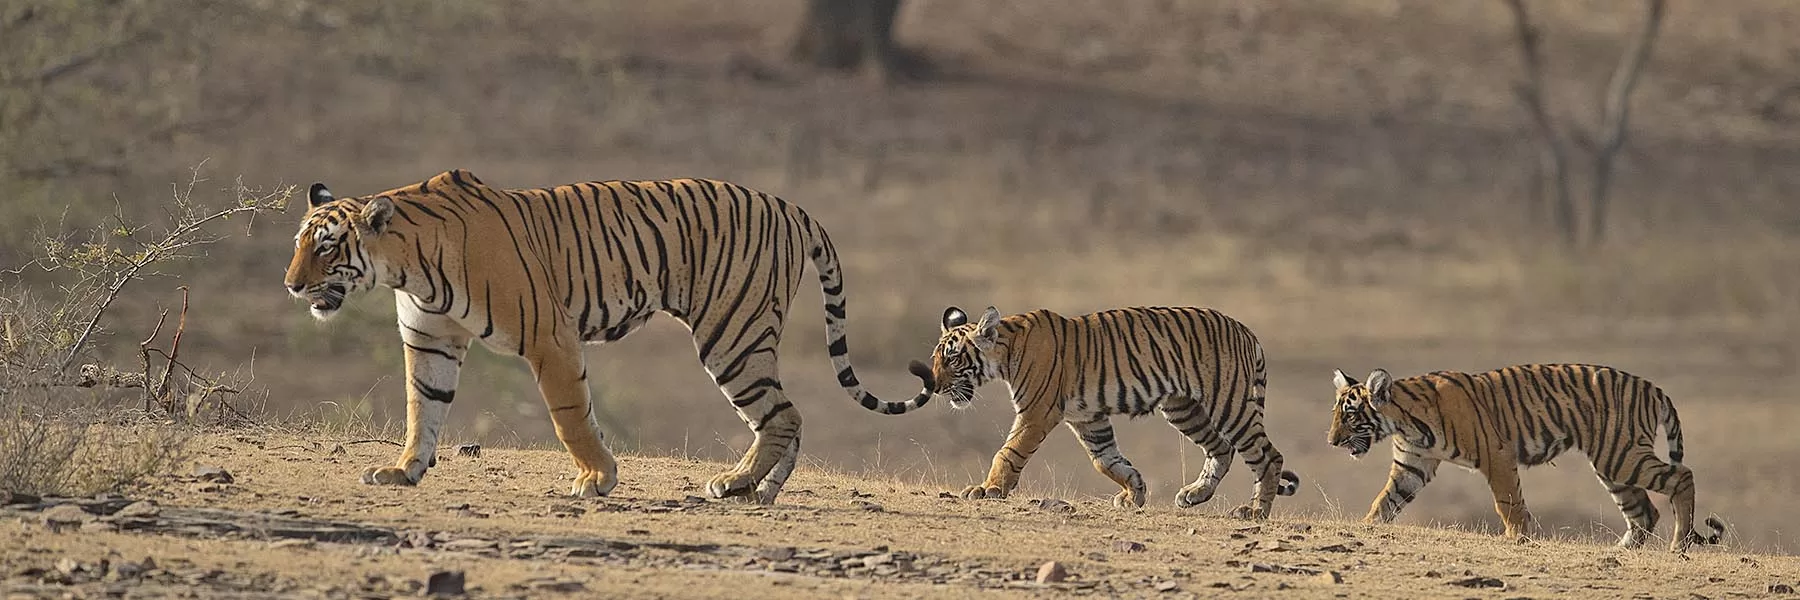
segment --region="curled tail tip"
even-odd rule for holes
[[[924,389],[929,390],[934,388],[935,378],[934,374],[929,366],[922,362],[916,359],[909,362],[908,369],[909,373],[920,379]]]
[[[1722,520],[1715,516],[1710,516],[1704,520],[1705,525],[1713,531],[1709,535],[1700,536],[1701,540],[1708,544],[1716,545],[1721,542],[1725,528],[1725,525]]]
[[[1298,475],[1291,471],[1283,471],[1280,476],[1280,480],[1277,485],[1277,494],[1284,496],[1291,496],[1297,493],[1301,479]]]

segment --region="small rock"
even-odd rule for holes
[[[1067,572],[1065,567],[1060,563],[1056,561],[1050,561],[1042,564],[1037,572],[1036,581],[1041,584],[1059,582],[1064,581],[1067,577]]]
[[[707,499],[703,497],[694,495],[686,495],[681,501],[682,504],[694,505],[707,503]]]
[[[650,535],[650,531],[646,529],[629,529],[624,532],[628,535]]]
[[[850,498],[866,498],[873,497],[873,493],[862,492],[853,488],[847,491]]]
[[[465,575],[463,571],[441,571],[432,573],[427,580],[424,593],[428,596],[459,596],[464,594]]]
[[[41,513],[40,518],[45,526],[55,533],[67,528],[77,528],[83,523],[96,518],[78,506],[70,504],[63,504],[49,508]]]
[[[1154,588],[1160,592],[1170,592],[1178,590],[1179,584],[1172,580],[1162,580],[1155,584]]]
[[[1055,498],[1041,498],[1030,501],[1030,505],[1040,510],[1048,512],[1065,513],[1071,513],[1075,512],[1075,507],[1067,501]]]
[[[1262,530],[1262,526],[1256,525],[1249,526],[1241,527],[1233,529],[1233,533],[1244,535],[1252,535],[1260,533]]]
[[[530,584],[531,589],[553,592],[558,592],[569,593],[583,591],[585,588],[584,584],[579,581],[569,580],[552,580],[536,581]]]
[[[1119,540],[1114,542],[1113,547],[1115,551],[1127,553],[1141,552],[1146,549],[1145,545],[1139,542],[1127,540]]]
[[[937,497],[941,499],[956,499],[958,496],[947,491],[940,491]]]
[[[68,577],[73,577],[88,570],[87,566],[71,558],[63,557],[57,561],[55,568],[59,572]]]
[[[853,503],[859,508],[865,511],[872,512],[884,512],[884,507],[877,503],[861,500],[857,500]]]
[[[0,505],[35,504],[42,500],[39,496],[8,490],[0,490]]]
[[[895,556],[891,553],[881,553],[868,556],[863,558],[863,564],[867,567],[871,568],[883,565],[889,565],[895,563]]]
[[[1795,589],[1792,585],[1779,583],[1768,586],[1768,592],[1772,594],[1795,594]]]
[[[441,544],[440,548],[447,551],[479,551],[483,550],[494,549],[498,547],[498,543],[492,540],[474,539],[460,539],[454,540]]]
[[[1344,582],[1342,576],[1339,572],[1328,570],[1313,576],[1322,583],[1331,584],[1340,584]]]
[[[141,500],[127,505],[112,515],[117,518],[151,518],[157,516],[160,512],[160,508],[153,502],[146,500]]]
[[[454,455],[460,457],[479,458],[481,454],[481,445],[472,443],[470,444],[462,444],[455,446]]]
[[[202,465],[197,465],[194,470],[193,475],[203,481],[224,484],[230,484],[234,483],[235,479],[231,473],[221,467]]]
[[[757,556],[766,560],[773,561],[784,561],[792,559],[795,555],[797,551],[792,547],[768,547],[758,551]]]
[[[1447,582],[1448,584],[1468,588],[1491,589],[1497,589],[1504,590],[1508,586],[1501,580],[1496,578],[1483,576],[1472,576],[1454,580]]]
[[[109,521],[94,520],[82,523],[78,530],[84,533],[93,533],[114,532],[120,529],[117,524]]]
[[[1354,551],[1354,549],[1344,544],[1333,544],[1317,548],[1318,551],[1326,552],[1345,553],[1349,553]]]

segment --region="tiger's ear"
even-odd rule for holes
[[[985,310],[977,325],[977,333],[979,337],[989,341],[993,341],[997,339],[997,327],[1002,318],[995,306],[989,306]]]
[[[1334,376],[1333,381],[1335,388],[1340,389],[1346,388],[1354,385],[1358,382],[1351,378],[1339,369],[1334,369]]]
[[[966,313],[959,308],[952,306],[945,310],[942,316],[941,325],[941,331],[947,331],[950,329],[967,323],[968,318]]]
[[[1382,369],[1376,369],[1368,376],[1367,387],[1370,393],[1370,404],[1377,406],[1384,404],[1390,399],[1392,381],[1389,373]]]
[[[317,207],[331,202],[335,200],[335,195],[322,183],[316,182],[311,185],[308,194],[309,207]]]
[[[384,196],[379,196],[367,202],[354,221],[359,234],[372,236],[384,233],[395,211],[391,198]]]

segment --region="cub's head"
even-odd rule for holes
[[[336,198],[323,183],[314,183],[309,190],[309,206],[295,239],[295,253],[285,275],[285,285],[290,293],[309,302],[311,314],[322,321],[339,311],[348,294],[374,288],[377,284],[377,267],[370,254],[368,244],[385,232],[394,213],[393,199],[385,195],[369,198]]]
[[[943,313],[940,339],[934,349],[930,366],[914,360],[911,365],[911,372],[927,382],[927,387],[937,396],[946,396],[949,404],[954,408],[965,408],[974,400],[976,389],[981,385],[998,378],[1003,358],[998,353],[1001,316],[995,307],[989,306],[977,323],[970,323],[967,314],[959,308],[950,307]]]
[[[1370,374],[1366,383],[1360,383],[1338,370],[1334,370],[1335,400],[1333,407],[1333,418],[1328,434],[1328,442],[1331,446],[1348,448],[1353,457],[1359,457],[1369,451],[1375,444],[1394,432],[1391,422],[1379,413],[1391,400],[1392,380],[1388,372],[1378,368]]]

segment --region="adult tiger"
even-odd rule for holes
[[[1235,516],[1262,519],[1268,516],[1274,495],[1294,495],[1300,478],[1283,468],[1284,460],[1265,434],[1262,421],[1266,387],[1264,355],[1260,343],[1245,325],[1219,312],[1204,308],[1148,307],[1114,309],[1070,318],[1045,310],[1003,317],[991,305],[975,324],[957,307],[946,309],[930,366],[914,360],[909,368],[935,393],[947,396],[951,407],[967,407],[979,385],[998,378],[1010,386],[1016,416],[1004,446],[997,452],[984,483],[968,487],[962,494],[967,499],[1003,498],[1015,488],[1026,463],[1052,428],[1063,422],[1080,438],[1096,469],[1123,488],[1112,500],[1120,508],[1142,507],[1146,498],[1143,478],[1118,449],[1109,415],[1143,416],[1155,410],[1208,454],[1199,477],[1176,494],[1177,505],[1188,507],[1209,501],[1238,451],[1257,477],[1251,504],[1233,510]]]
[[[1385,370],[1375,369],[1363,384],[1335,370],[1336,402],[1327,442],[1360,458],[1382,439],[1393,436],[1393,462],[1387,482],[1364,521],[1390,523],[1432,478],[1441,460],[1478,471],[1485,476],[1508,537],[1525,536],[1532,520],[1519,487],[1518,469],[1547,463],[1572,447],[1586,454],[1629,525],[1617,545],[1630,548],[1643,545],[1659,517],[1645,490],[1666,494],[1676,515],[1671,550],[1680,551],[1695,543],[1718,543],[1724,526],[1715,517],[1705,520],[1713,533],[1703,536],[1693,530],[1695,491],[1692,471],[1681,464],[1684,454],[1680,421],[1670,399],[1650,381],[1607,366],[1568,364],[1527,364],[1478,373],[1443,371],[1395,380]],[[1670,461],[1664,463],[1653,451],[1657,427],[1666,429]]]
[[[582,344],[620,340],[659,312],[670,314],[692,330],[701,362],[755,434],[754,443],[734,467],[710,479],[706,489],[714,498],[745,495],[755,488],[757,502],[772,503],[795,465],[802,425],[778,378],[777,349],[788,307],[810,257],[823,288],[829,353],[841,385],[862,407],[895,415],[930,400],[924,390],[908,403],[887,403],[862,390],[848,359],[843,273],[827,232],[802,209],[776,197],[732,183],[696,179],[590,182],[535,189],[492,188],[468,171],[454,169],[417,184],[364,197],[337,199],[323,184],[313,184],[285,282],[291,294],[309,300],[314,317],[324,319],[339,309],[346,295],[382,286],[394,288],[408,379],[407,441],[394,466],[367,469],[365,484],[413,485],[435,461],[439,429],[455,395],[459,372],[470,341],[477,338],[496,351],[517,354],[529,362],[560,439],[578,467],[571,495],[607,495],[617,483],[617,463],[604,445],[589,398]]]

